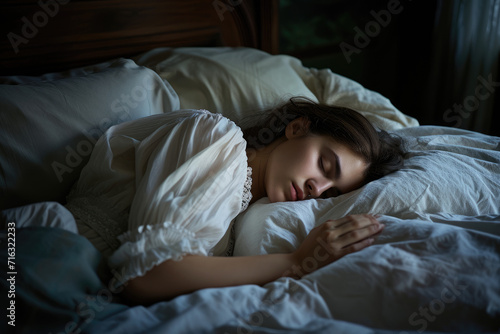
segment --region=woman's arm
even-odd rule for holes
[[[292,277],[299,278],[306,274],[322,267],[348,254],[362,249],[370,245],[373,241],[372,237],[383,230],[384,225],[379,223],[372,215],[354,215],[337,220],[328,221],[313,229],[298,249],[294,253],[238,257],[212,257],[193,255],[186,256],[180,261],[168,260],[155,267],[142,276],[134,278],[125,284],[124,295],[135,302],[146,304],[168,299],[204,288],[231,286],[250,284],[264,285],[281,277]]]
[[[262,285],[281,277],[285,271],[293,265],[291,254],[273,254],[271,255],[236,257],[218,257],[191,255],[185,256],[181,261],[168,260],[155,267],[143,276],[130,280],[125,287],[125,296],[134,301],[143,304],[147,304],[175,297],[179,295],[189,293],[203,288],[232,286],[248,284],[255,284]]]

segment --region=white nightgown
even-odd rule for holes
[[[154,266],[168,259],[180,260],[184,254],[212,255],[215,246],[223,254],[225,246],[220,247],[221,238],[227,243],[227,233],[234,218],[247,207],[251,199],[251,170],[247,163],[246,144],[241,131],[234,123],[221,115],[202,110],[180,110],[175,112],[147,117],[113,126],[98,140],[88,162],[68,197],[67,207],[75,217],[80,234],[86,235],[100,251],[107,256],[110,267],[119,273],[123,282],[135,277],[143,275]]]

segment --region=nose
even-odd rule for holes
[[[312,198],[316,198],[320,197],[323,193],[334,186],[334,182],[332,180],[325,178],[321,178],[317,179],[309,179],[306,184],[307,189]]]

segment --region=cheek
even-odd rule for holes
[[[284,196],[285,189],[293,173],[293,169],[292,162],[290,158],[290,154],[284,154],[287,152],[281,151],[282,152],[277,152],[269,158],[265,176],[265,188],[267,196],[271,202],[281,202],[287,200]]]
[[[279,183],[274,179],[267,179],[265,185],[266,195],[271,203],[280,202],[285,201],[283,190],[279,187]]]
[[[308,150],[302,150],[298,146],[290,158],[287,162],[286,168],[296,177],[306,178],[311,177],[311,173],[313,173],[318,166],[318,156],[312,152]]]
[[[308,147],[302,143],[298,142],[290,145],[276,156],[275,167],[273,171],[276,178],[284,177],[293,178],[302,178],[307,176],[316,165],[314,155]]]

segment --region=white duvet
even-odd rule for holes
[[[415,220],[404,220],[385,216],[381,218],[387,226],[375,245],[360,252],[349,255],[299,280],[283,278],[261,287],[255,285],[203,290],[148,307],[135,307],[88,328],[89,332],[126,333],[348,333],[466,332],[470,333],[497,332],[500,327],[500,238],[490,234],[447,225]],[[500,216],[481,217],[482,222],[500,223]]]

